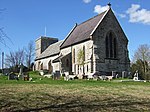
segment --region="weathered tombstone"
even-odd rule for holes
[[[106,80],[106,76],[104,75],[100,76],[102,77],[102,80]]]
[[[116,75],[116,71],[112,71],[112,77],[115,77]]]
[[[138,70],[137,70],[134,75],[133,81],[134,79],[134,81],[138,81],[139,80],[138,75]]]
[[[21,63],[20,67],[19,76],[17,77],[21,77],[19,78],[23,79],[23,64]]]
[[[18,80],[18,78],[16,74],[14,73],[10,73],[8,76],[8,80]]]
[[[118,74],[116,74],[116,80],[118,78]]]
[[[60,79],[60,71],[55,71],[53,74],[53,79],[55,80]]]
[[[122,71],[122,78],[126,77],[125,76],[125,71]]]
[[[23,76],[24,77],[24,81],[29,81],[29,75],[26,71]]]

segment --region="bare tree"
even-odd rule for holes
[[[6,54],[5,65],[8,67],[19,67],[20,64],[24,62],[24,49],[17,49],[19,50],[15,52],[11,52],[8,54]]]
[[[33,41],[30,41],[28,44],[27,48],[25,49],[26,55],[26,64],[29,70],[30,69],[31,71],[31,64],[33,60],[34,54],[35,54],[34,51],[34,46]]]
[[[146,62],[149,62],[150,60],[150,46],[146,44],[143,44],[142,46],[141,44],[135,53],[133,58],[135,61],[137,60],[141,60],[145,63],[143,64],[144,66],[144,73],[147,72]]]
[[[144,45],[140,45],[136,52],[135,51],[134,58],[136,60],[141,59],[143,61],[150,61],[150,45],[146,44],[142,44]]]

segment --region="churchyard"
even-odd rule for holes
[[[27,112],[31,111],[46,112],[53,111],[58,112],[62,111],[63,112],[78,111],[76,112],[83,111],[81,112],[109,111],[107,112],[116,111],[150,111],[150,82],[132,82],[128,81],[122,82],[114,80],[110,81],[104,81],[98,80],[100,81],[88,80],[73,80],[65,81],[62,79],[58,80],[54,80],[51,78],[45,78],[37,74],[34,72],[30,73],[30,77],[32,77],[32,81],[14,80],[8,80],[6,76],[0,76],[0,112]]]

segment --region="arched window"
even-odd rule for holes
[[[88,71],[88,64],[87,66],[87,73]]]
[[[85,61],[85,46],[83,46],[83,61]]]
[[[70,60],[66,59],[66,67],[69,67],[69,61]]]
[[[80,68],[78,64],[78,75],[79,73]]]
[[[108,33],[107,33],[105,41],[106,46],[105,44],[106,48],[106,58],[117,58],[117,41],[115,36],[114,33],[110,32]]]
[[[117,58],[117,45],[116,38],[114,38],[114,58]]]
[[[41,70],[43,70],[43,63],[41,63],[40,71]]]
[[[73,58],[72,56],[72,62],[75,63],[75,49],[73,49],[73,56],[72,54]]]
[[[38,65],[38,70],[40,70],[41,66],[40,68],[40,64],[41,62],[39,60]]]
[[[110,31],[109,38],[109,43],[110,47],[109,45],[110,54],[110,58],[113,58],[113,43],[112,39],[113,41],[112,37],[113,39],[112,34]]]
[[[108,59],[109,55],[109,38],[110,37],[106,36],[106,42],[105,40],[106,48],[106,56]]]

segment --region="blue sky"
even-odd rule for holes
[[[47,36],[56,37],[60,40],[64,39],[69,32],[76,23],[80,23],[96,15],[105,9],[108,2],[112,3],[112,8],[125,33],[128,38],[129,42],[129,55],[131,59],[134,52],[140,44],[150,44],[150,6],[149,8],[150,1],[148,0],[92,0],[0,0],[0,9],[5,9],[0,12],[0,28],[3,27],[5,32],[12,41],[13,45],[8,39],[4,39],[9,47],[9,48],[0,43],[0,53],[3,51],[7,53],[10,51],[14,51],[18,49],[18,48],[22,48],[26,46],[31,41],[35,41],[39,37],[45,34],[45,26],[47,30]]]

